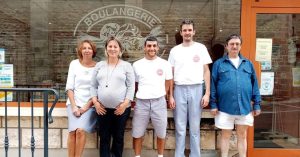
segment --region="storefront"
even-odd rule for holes
[[[258,77],[263,84],[261,86],[264,93],[262,107],[263,111],[261,115],[255,119],[255,126],[249,130],[248,144],[250,157],[262,157],[267,156],[280,157],[285,156],[292,157],[300,156],[300,46],[300,0],[188,0],[184,1],[178,0],[111,0],[2,0],[0,4],[0,42],[1,60],[6,64],[13,64],[14,72],[14,86],[19,87],[50,87],[59,90],[61,94],[61,106],[64,105],[65,98],[64,89],[70,61],[76,58],[76,45],[79,40],[90,39],[97,43],[97,61],[105,59],[103,47],[106,39],[111,35],[116,36],[122,41],[125,48],[123,59],[132,62],[143,57],[143,39],[150,34],[158,37],[161,48],[159,54],[163,58],[167,58],[171,48],[180,42],[179,30],[182,19],[192,19],[195,23],[196,34],[194,40],[206,45],[212,57],[219,53],[224,53],[224,43],[227,36],[234,33],[240,33],[243,38],[242,54],[254,62]],[[24,101],[28,98],[24,95]],[[259,51],[264,50],[265,54]],[[267,48],[272,48],[269,52]]]
[[[263,114],[255,119],[255,126],[249,130],[249,149],[248,156],[267,157],[267,156],[278,157],[293,157],[300,156],[299,142],[300,128],[300,90],[299,85],[300,55],[299,27],[300,17],[300,1],[272,0],[242,0],[241,33],[245,40],[243,47],[243,52],[253,61],[261,60],[256,63],[256,70],[261,81],[262,105]],[[267,56],[262,54],[260,56],[258,50],[263,50],[264,41],[272,41],[271,45],[272,49],[271,53]]]

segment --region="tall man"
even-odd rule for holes
[[[150,118],[154,128],[157,139],[157,145],[158,157],[163,157],[164,147],[166,134],[167,122],[167,106],[165,96],[173,95],[172,94],[172,88],[169,87],[173,81],[172,70],[171,65],[167,61],[162,59],[156,55],[159,51],[159,47],[158,42],[156,38],[151,36],[146,39],[144,45],[145,57],[135,62],[133,66],[136,78],[136,81],[138,89],[136,95],[137,99],[135,108],[134,108],[132,136],[133,136],[133,146],[135,153],[135,157],[140,157],[142,146],[143,137],[146,129],[148,125]],[[171,89],[170,91],[167,90]]]
[[[240,53],[242,42],[241,36],[234,34],[226,38],[226,47],[228,54],[214,63],[212,71],[211,86],[211,97],[210,102],[211,108],[211,112],[215,117],[215,126],[222,129],[221,138],[221,157],[228,157],[229,141],[234,125],[236,125],[236,129],[238,141],[238,151],[240,157],[246,157],[247,143],[246,139],[248,126],[252,126],[254,120],[253,116],[259,115],[261,111],[260,106],[261,99],[256,76],[253,65],[249,60],[243,57]]]
[[[206,47],[203,44],[193,41],[193,36],[195,35],[194,24],[192,20],[183,20],[180,27],[180,33],[183,38],[183,43],[172,48],[168,59],[171,64],[173,68],[174,79],[175,83],[174,98],[172,97],[169,99],[171,108],[175,108],[174,115],[176,131],[176,144],[175,157],[184,157],[185,143],[186,132],[187,122],[189,123],[190,141],[190,157],[201,157],[200,148],[200,124],[202,108],[207,106],[209,102],[210,92],[210,73],[208,65],[212,62]],[[205,84],[206,90],[203,96],[203,81]]]

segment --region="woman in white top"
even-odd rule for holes
[[[100,157],[121,157],[122,155],[124,143],[124,134],[126,122],[130,114],[130,100],[132,100],[134,95],[134,88],[135,82],[133,69],[130,63],[125,61],[121,60],[122,48],[120,41],[113,37],[111,37],[106,41],[105,48],[105,53],[108,59],[97,63],[93,74],[92,81],[91,94],[93,102],[95,106],[96,111],[98,115],[98,120],[100,140]]]
[[[91,96],[90,91],[92,75],[93,71],[95,67],[96,63],[93,59],[96,55],[96,46],[92,41],[88,40],[84,40],[78,44],[77,49],[77,53],[78,59],[74,60],[70,63],[67,80],[66,87],[67,94],[68,98],[66,105],[67,105],[68,119],[68,128],[69,132],[68,141],[68,157],[81,157],[86,141],[86,132],[90,133],[95,131],[96,120],[96,116],[92,101],[90,100]]]

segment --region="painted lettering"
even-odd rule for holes
[[[134,10],[130,8],[128,8],[127,11],[127,15],[132,17],[134,13]]]
[[[98,14],[94,13],[92,15],[91,13],[90,19],[91,17],[92,21],[97,21],[99,18]]]
[[[142,13],[141,18],[141,20],[146,21],[147,21],[148,14],[144,13]]]
[[[84,18],[84,22],[87,26],[91,26],[93,22],[90,18],[86,18],[85,20]]]
[[[151,27],[152,27],[157,24],[156,18],[155,20],[153,17],[149,23]]]
[[[140,19],[141,17],[141,11],[140,10],[136,10],[134,16],[136,18]]]
[[[119,14],[117,8],[113,8],[113,13],[111,13],[115,16],[118,16]]]

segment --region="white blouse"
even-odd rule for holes
[[[73,90],[74,94],[74,98],[76,105],[81,107],[85,105],[91,97],[90,90],[91,86],[90,81],[91,83],[92,74],[95,67],[84,67],[79,61],[79,59],[78,59],[71,61],[69,68],[66,86],[66,91],[71,90]],[[66,104],[67,105],[71,104],[70,103],[69,97]]]

